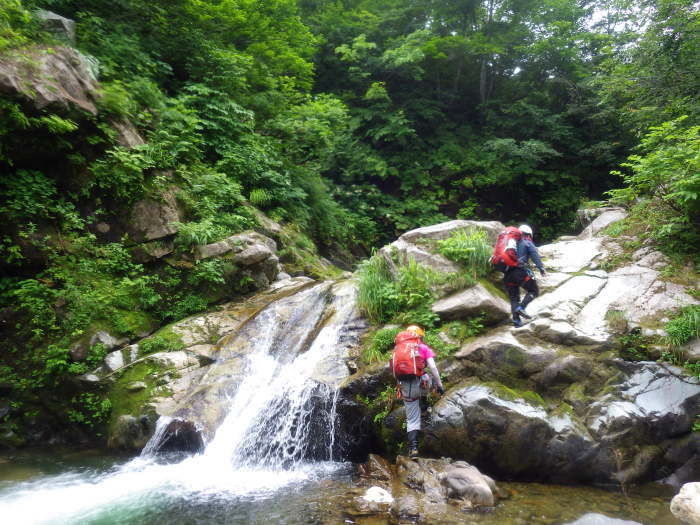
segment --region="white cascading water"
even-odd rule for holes
[[[228,413],[203,452],[186,458],[178,463],[160,463],[154,454],[169,420],[162,419],[142,455],[106,473],[74,472],[23,483],[0,492],[0,513],[5,524],[141,523],[145,516],[158,517],[149,509],[177,499],[193,502],[210,498],[242,497],[269,494],[291,483],[326,477],[343,464],[333,462],[335,411],[338,383],[347,372],[344,364],[345,348],[341,343],[345,328],[356,320],[355,289],[350,281],[334,284],[321,283],[272,304],[245,325],[240,333],[252,337],[255,347],[248,355],[247,367],[243,380],[232,387]]]

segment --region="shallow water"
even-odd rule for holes
[[[173,456],[140,466],[124,458],[106,455],[99,451],[65,452],[32,452],[0,456],[0,513],[3,523],[15,525],[33,524],[90,525],[140,525],[154,523],[166,523],[176,525],[213,524],[350,525],[382,525],[395,524],[388,515],[358,516],[352,513],[352,497],[365,491],[354,482],[352,465],[328,462],[316,463],[289,472],[237,471],[229,480],[217,479],[214,474],[207,485],[186,486],[182,465],[193,459]],[[659,487],[651,486],[633,490],[627,498],[617,490],[524,483],[498,483],[509,496],[490,512],[462,513],[431,517],[430,524],[523,525],[558,525],[572,522],[589,512],[650,525],[682,525],[669,512],[670,493],[664,494]],[[156,481],[147,479],[154,476],[154,471],[159,471]],[[76,505],[75,499],[83,499],[82,504]]]

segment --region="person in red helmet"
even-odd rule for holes
[[[421,403],[427,408],[427,397],[433,386],[442,396],[445,392],[434,360],[435,354],[431,348],[423,342],[424,331],[419,325],[410,325],[396,336],[395,345],[390,362],[393,374],[397,381],[400,395],[404,402],[406,416],[409,457],[418,457],[418,439],[421,426]]]

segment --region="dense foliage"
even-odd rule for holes
[[[13,390],[14,405],[2,423],[10,433],[41,410],[86,426],[104,418],[110,407],[99,397],[76,393],[72,379],[100,361],[105,349],[95,343],[79,363],[67,353],[99,329],[133,340],[163,324],[201,310],[228,295],[250,291],[250,282],[222,259],[175,264],[140,256],[141,242],[125,234],[124,219],[137,201],[173,198],[183,212],[172,240],[173,260],[186,261],[195,248],[257,225],[259,209],[288,228],[280,254],[284,262],[304,270],[315,268],[316,250],[347,266],[406,229],[453,218],[531,222],[540,241],[571,230],[579,202],[609,194],[653,226],[643,234],[655,238],[682,263],[697,255],[699,223],[698,138],[698,12],[692,0],[651,0],[635,6],[624,0],[500,0],[431,2],[422,0],[151,0],[0,0],[0,68],[13,59],[30,67],[62,46],[75,45],[98,75],[100,95],[96,114],[74,108],[37,107],[27,98],[5,89],[0,99],[0,315],[4,345],[0,355],[0,386]],[[365,311],[376,321],[409,319],[433,325],[428,305],[437,282],[421,269],[407,264],[393,277],[376,257],[362,266]],[[465,237],[447,240],[439,250],[463,264],[481,258],[478,239]],[[42,23],[36,9],[47,9],[76,21],[76,43],[68,43]],[[60,388],[71,401],[68,414],[54,406]],[[129,144],[122,130],[131,128],[141,138]],[[462,279],[478,279],[479,268]]]

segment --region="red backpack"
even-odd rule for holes
[[[505,272],[510,268],[518,266],[517,246],[517,242],[521,239],[522,235],[521,231],[516,227],[510,226],[504,229],[498,236],[490,262],[495,269],[500,271]]]
[[[425,361],[419,352],[420,338],[417,334],[411,331],[402,331],[395,337],[395,345],[390,363],[393,374],[396,379],[401,379],[415,377],[420,377],[423,373],[425,366]]]

